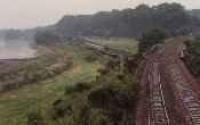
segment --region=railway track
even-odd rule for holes
[[[136,125],[200,125],[200,96],[198,92],[199,90],[198,86],[195,80],[185,66],[181,58],[183,58],[184,44],[180,42],[181,40],[174,39],[176,40],[169,41],[164,44],[163,47],[156,48],[156,50],[149,53],[145,57],[146,61],[145,65],[146,69],[144,73],[145,75],[141,77],[141,84],[144,89],[141,92],[141,96],[142,100],[139,106],[139,110],[144,112],[136,114]],[[144,107],[146,109],[141,109]]]
[[[173,88],[174,94],[175,92],[177,102],[178,102],[181,107],[180,108],[182,112],[182,115],[185,120],[185,124],[183,125],[200,125],[200,99],[198,94],[193,86],[193,78],[192,78],[187,74],[190,74],[188,70],[183,70],[185,69],[185,65],[183,63],[181,59],[183,56],[182,54],[185,49],[185,45],[179,41],[172,41],[168,43],[167,43],[165,47],[165,54],[160,58],[163,58],[163,62],[165,62],[163,66],[163,67],[168,73],[170,77],[168,82]]]
[[[175,86],[179,94],[180,102],[182,103],[183,109],[186,111],[185,116],[184,116],[189,125],[200,125],[200,101],[197,94],[185,80],[185,76],[184,76],[182,71],[177,69],[176,67],[179,67],[176,65],[173,66],[175,67],[171,67],[171,73],[172,77],[174,78]],[[177,76],[175,77],[172,76]]]
[[[152,63],[151,66],[152,70],[149,71],[151,71],[148,76],[148,80],[150,83],[149,82],[150,88],[150,110],[149,114],[148,125],[170,125],[170,121],[169,119],[167,110],[164,96],[163,91],[163,90],[161,82],[160,74],[158,68],[158,63]]]

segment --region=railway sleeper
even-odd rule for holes
[[[162,103],[153,103],[152,106],[152,108],[161,108],[162,110],[163,106]]]
[[[198,107],[189,107],[190,112],[196,111],[200,111],[200,108]]]
[[[168,123],[153,123],[153,125],[168,125]]]
[[[162,101],[162,98],[159,96],[153,96],[152,99],[153,101],[156,100]]]
[[[153,118],[159,118],[166,119],[164,112],[160,113],[156,113],[156,115],[154,112],[153,116],[152,114]]]
[[[189,111],[192,113],[190,114],[199,114],[200,116],[200,110],[195,110],[197,109]]]
[[[198,119],[200,122],[200,116],[191,116],[193,120],[194,119]]]
[[[190,109],[188,110],[193,110],[194,109],[199,110],[200,109],[200,105],[192,104],[194,105],[189,104],[189,105],[186,106]]]
[[[153,110],[153,113],[156,114],[163,114],[163,110]]]
[[[152,104],[155,103],[163,103],[162,99],[160,98],[155,98],[157,99],[153,99],[151,100]]]
[[[194,101],[194,97],[188,97],[182,101],[185,103],[195,103],[193,102],[197,103],[200,103],[199,101],[195,100]]]
[[[159,90],[155,90],[151,93],[154,95],[160,95],[160,90],[158,89]]]
[[[199,103],[195,102],[189,102],[185,104],[189,106],[187,107],[199,107],[200,109],[200,107]]]
[[[198,118],[194,119],[192,119],[192,123],[199,124],[200,124],[200,119]]]
[[[166,117],[162,116],[155,116],[157,117],[153,117],[153,121],[156,122],[162,123],[166,123],[167,121]]]

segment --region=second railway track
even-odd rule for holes
[[[136,114],[136,125],[200,125],[200,101],[199,88],[196,82],[195,78],[191,77],[192,75],[185,65],[181,58],[183,57],[182,54],[185,47],[181,39],[174,39],[176,40],[171,39],[161,46],[155,50],[150,52],[145,55],[145,65],[144,63],[145,68],[141,77],[140,85],[142,89],[139,94],[140,99],[138,104],[138,108]]]
[[[178,69],[177,67],[180,67],[177,64],[175,64],[170,67],[171,73],[170,73],[172,77],[175,84],[172,86],[174,86],[176,91],[178,92],[178,96],[180,100],[179,102],[182,103],[182,107],[185,112],[185,116],[184,116],[189,125],[200,125],[200,101],[198,97],[198,95],[192,88],[188,82],[185,78],[184,74],[181,69],[181,68]]]

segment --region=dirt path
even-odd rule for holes
[[[141,90],[139,95],[140,97],[136,113],[136,125],[200,125],[200,101],[198,92],[199,88],[195,80],[186,67],[182,61],[180,57],[182,53],[185,48],[184,43],[183,45],[184,38],[178,38],[174,39],[167,40],[165,44],[160,47],[158,47],[156,51],[153,51],[146,56],[145,67],[141,79],[140,84]]]

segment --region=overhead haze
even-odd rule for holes
[[[63,15],[65,15],[69,14],[70,15],[75,14],[73,15],[82,14],[90,14],[95,13],[99,11],[107,11],[114,9],[133,8],[138,5],[143,3],[151,5],[153,5],[165,2],[177,2],[183,4],[187,8],[191,9],[192,8],[200,8],[200,1],[198,0],[13,0],[0,0],[0,29],[16,28],[19,29],[31,28],[33,27],[47,25],[52,24],[59,20]]]

